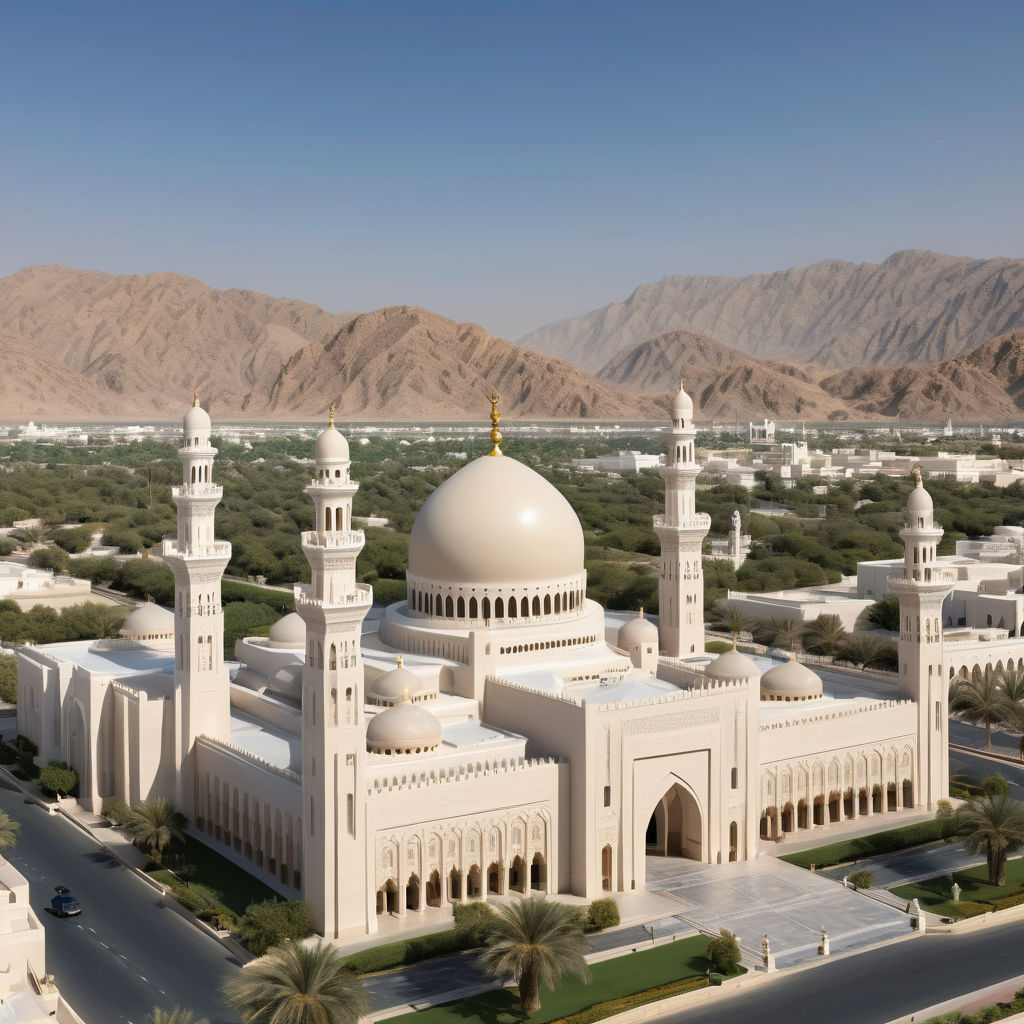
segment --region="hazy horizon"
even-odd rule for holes
[[[363,6],[355,3],[132,5],[17,7],[5,11],[5,141],[0,157],[5,200],[0,243],[0,275],[45,262],[118,274],[175,271],[223,288],[239,287],[315,303],[332,312],[414,303],[514,341],[535,327],[627,297],[636,285],[676,274],[749,274],[806,265],[825,258],[878,262],[899,249],[925,249],[978,258],[1023,256],[1024,214],[1016,169],[1023,154],[1017,50],[1024,8],[1001,0],[969,8],[950,3],[869,4],[841,10],[806,4],[740,4],[721,11],[680,4],[524,3],[501,9],[460,2]]]

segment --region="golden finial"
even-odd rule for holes
[[[920,468],[918,465],[915,465],[912,472],[915,482],[915,486],[919,487],[923,486]]]
[[[495,389],[489,397],[492,408],[490,415],[492,426],[490,437],[493,443],[494,447],[488,454],[490,456],[501,456],[502,454],[499,445],[503,436],[498,426],[501,416],[498,406],[500,399],[500,395]]]
[[[643,606],[640,606],[639,609],[638,614],[638,618],[643,620],[644,616],[644,611]]]
[[[403,668],[403,658],[401,654],[396,657],[396,668]]]
[[[192,399],[192,404],[195,408],[199,406],[199,400],[198,391],[194,389]]]
[[[331,403],[329,407],[329,428],[334,428],[334,403]]]

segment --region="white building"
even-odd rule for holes
[[[79,771],[82,804],[96,811],[112,796],[133,802],[154,794],[174,795],[207,841],[283,890],[308,900],[318,929],[329,936],[373,932],[381,914],[403,916],[455,901],[533,890],[590,897],[644,887],[648,856],[669,854],[712,863],[755,858],[760,839],[870,815],[933,807],[947,793],[943,774],[945,698],[942,631],[907,632],[900,679],[851,698],[852,677],[835,697],[815,674],[795,663],[757,663],[734,650],[712,660],[705,654],[700,546],[710,521],[694,509],[695,462],[692,401],[680,389],[666,431],[665,512],[654,520],[661,542],[660,629],[641,616],[623,621],[587,598],[583,530],[569,503],[537,473],[501,453],[497,395],[492,396],[492,451],[468,463],[434,491],[417,515],[410,541],[406,597],[368,622],[373,594],[355,575],[364,534],[353,528],[348,444],[331,422],[316,441],[315,473],[306,490],[315,508],[315,528],[301,535],[312,582],[295,587],[296,614],[285,617],[266,638],[240,641],[233,678],[223,659],[220,576],[231,552],[213,533],[218,499],[207,414],[195,407],[185,417],[178,535],[163,548],[177,581],[174,618],[145,607],[134,614],[121,640],[27,648],[20,652],[19,731],[38,742],[41,758],[64,757]],[[899,583],[909,610],[941,599],[938,576],[927,588]],[[908,518],[908,552],[921,546]]]
[[[636,451],[619,451],[617,454],[592,458],[575,458],[571,460],[573,467],[597,472],[618,474],[627,473],[636,473],[643,469],[659,468],[665,464],[665,455],[658,455],[646,454]]]

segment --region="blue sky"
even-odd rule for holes
[[[1024,79],[1019,70],[1024,3],[564,3],[552,2],[118,3],[88,3],[4,4],[0,26],[0,275],[48,261],[123,274],[175,269],[222,288],[238,286],[312,301],[334,312],[413,302],[514,340],[536,326],[626,297],[635,285],[671,274],[771,271],[828,257],[876,261],[899,248],[927,248],[969,256],[1024,256]]]

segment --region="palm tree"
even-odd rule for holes
[[[146,1024],[210,1024],[207,1019],[197,1019],[191,1010],[175,1006],[171,1011],[155,1007],[146,1020]]]
[[[962,718],[972,724],[984,723],[986,731],[986,750],[991,752],[991,734],[993,724],[1000,724],[1012,719],[1013,710],[994,674],[986,674],[975,680],[961,675],[954,679],[949,688],[949,710],[960,714]]]
[[[842,658],[862,668],[868,667],[882,659],[888,647],[886,640],[874,634],[868,633],[855,633],[845,638],[839,649],[839,653]]]
[[[1007,700],[1013,704],[1018,705],[1024,704],[1024,670],[1008,663],[1005,667],[996,670],[995,677]]]
[[[10,818],[7,812],[0,810],[0,853],[6,852],[15,846],[20,828],[20,823]]]
[[[161,797],[154,797],[134,807],[125,828],[135,845],[148,850],[149,856],[159,864],[161,860],[164,848],[171,842],[183,842],[187,819],[168,799]]]
[[[568,905],[546,900],[543,896],[536,895],[498,908],[486,950],[481,955],[481,961],[489,972],[504,980],[513,980],[518,984],[521,1010],[531,1014],[540,1008],[540,984],[552,989],[564,974],[572,974],[585,981],[590,979],[584,956],[586,944],[577,916]]]
[[[964,834],[964,848],[971,854],[986,853],[989,885],[1001,886],[1005,884],[1005,864],[1008,853],[1019,847],[1024,840],[1024,804],[1004,795],[979,797],[961,807],[956,811],[955,820],[957,831]]]
[[[801,623],[791,618],[780,620],[772,618],[768,623],[773,635],[772,641],[775,647],[784,649],[795,650],[803,637],[803,627]]]
[[[721,600],[714,606],[712,624],[713,628],[730,633],[735,647],[741,633],[748,630],[751,624],[749,617],[737,607]]]
[[[835,655],[846,637],[846,630],[839,616],[834,614],[821,614],[808,625],[804,632],[805,645],[812,652],[831,656]]]
[[[344,958],[335,947],[320,938],[309,944],[288,941],[271,949],[263,956],[253,961],[225,983],[223,990],[227,1003],[241,1015],[244,1024],[356,1024],[369,1008],[362,981],[344,962]]]

